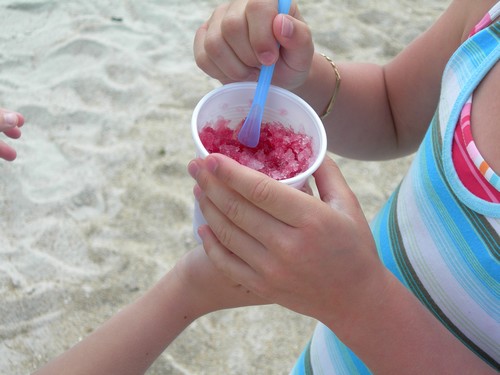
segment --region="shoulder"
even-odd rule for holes
[[[453,0],[447,10],[454,15],[451,18],[457,21],[455,25],[461,29],[461,38],[460,43],[466,40],[470,32],[486,14],[499,0]]]
[[[500,175],[500,148],[497,147],[500,142],[500,128],[497,121],[500,117],[500,102],[497,100],[500,95],[500,66],[498,63],[488,72],[474,92],[474,101],[471,122],[471,127],[474,140],[479,151],[485,160],[496,173]],[[483,18],[494,5],[498,3],[498,0],[453,0],[447,11],[453,14],[453,17],[449,17],[449,23],[456,19],[462,29],[459,44],[463,43],[468,37],[471,31]]]

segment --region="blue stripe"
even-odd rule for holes
[[[494,259],[465,213],[476,215],[464,206],[459,205],[448,186],[443,179],[436,161],[433,148],[429,147],[430,139],[425,138],[424,149],[425,157],[420,159],[424,170],[414,175],[415,179],[421,180],[422,186],[426,192],[427,202],[422,201],[422,207],[426,206],[435,218],[434,222],[446,223],[448,230],[440,226],[427,226],[434,241],[442,242],[444,237],[448,246],[441,246],[443,258],[455,275],[459,274],[460,269],[467,269],[475,278],[476,284],[472,284],[468,278],[459,276],[455,278],[473,299],[492,316],[498,315],[491,303],[491,300],[500,298],[500,273],[499,264]],[[482,288],[472,288],[480,284]],[[491,258],[485,261],[484,256]]]
[[[332,363],[334,366],[336,374],[346,374],[346,370],[349,375],[370,375],[371,373],[361,360],[353,353],[351,349],[344,344],[330,329],[323,325],[322,329],[323,329],[325,337],[328,343],[332,348],[330,351],[330,358],[335,359]],[[339,353],[336,355],[332,355],[332,353]]]
[[[499,42],[499,38],[498,37],[492,28],[487,28],[478,33],[472,37],[472,39],[484,53],[484,55],[488,55],[494,51],[497,46]]]
[[[306,347],[301,354],[290,373],[290,375],[306,375],[305,370],[305,358],[306,352],[308,347]]]
[[[474,69],[476,67],[481,64],[485,57],[493,53],[498,44],[498,37],[489,29],[485,29],[475,35],[464,43],[463,48],[457,51],[449,63],[450,66],[456,75],[460,86],[464,86],[465,82],[470,78],[470,74]]]
[[[391,195],[388,201],[371,223],[371,227],[376,243],[378,254],[382,262],[398,279],[407,288],[409,287],[394,257],[394,253],[392,244],[390,240],[389,228],[388,227],[389,219],[388,219],[390,211],[395,199],[396,193]]]
[[[427,193],[427,198],[438,197],[428,203],[430,207],[433,207],[436,215],[440,217],[454,229],[454,237],[446,231],[441,231],[441,228],[428,228],[435,230],[440,230],[439,234],[444,233],[448,235],[448,239],[454,245],[455,249],[461,249],[465,251],[454,251],[452,255],[457,256],[465,263],[470,263],[466,256],[473,256],[474,263],[480,263],[475,255],[489,254],[488,249],[467,216],[466,212],[470,215],[476,215],[466,207],[458,203],[450,188],[445,182],[439,167],[436,163],[436,159],[433,148],[427,146],[431,139],[426,139],[425,152],[426,170],[421,173],[415,175],[415,179],[424,179],[426,173],[428,177],[428,183],[423,182],[423,186]],[[500,273],[496,264],[490,261],[483,264],[487,277],[497,282],[500,282]],[[482,279],[486,277],[483,273],[478,273],[478,269],[472,268],[474,273],[477,278]],[[442,211],[438,211],[439,207],[444,207]]]
[[[349,351],[350,359],[355,366],[358,374],[361,375],[369,375],[373,374],[371,372],[359,358],[350,350]]]
[[[495,174],[490,178],[489,182],[498,190],[500,190],[500,179],[499,175]]]

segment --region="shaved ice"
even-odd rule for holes
[[[301,132],[296,132],[292,129],[278,122],[263,122],[261,126],[261,132],[258,145],[254,148],[248,147],[240,143],[237,137],[244,120],[234,129],[228,127],[229,121],[219,117],[215,124],[206,124],[199,133],[201,142],[209,153],[220,153],[232,158],[241,164],[263,173],[277,180],[289,179],[307,170],[313,161],[314,157],[311,137]]]

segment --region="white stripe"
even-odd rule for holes
[[[486,219],[491,226],[492,226],[496,233],[500,233],[500,218],[494,218],[486,217]]]
[[[450,114],[460,91],[460,85],[457,76],[451,67],[448,67],[445,71],[443,77],[443,83],[439,106],[439,117],[440,131],[441,135],[444,135]]]
[[[421,186],[413,190],[412,185],[417,182],[409,175],[401,187],[400,198],[398,202],[398,217],[404,245],[411,264],[427,292],[444,313],[463,333],[483,350],[497,360],[500,360],[500,349],[494,344],[500,342],[500,325],[493,317],[486,313],[476,301],[471,297],[457,280],[455,276],[443,258],[434,241],[438,241],[440,247],[452,245],[447,242],[445,234],[439,232],[443,225],[432,213],[436,208],[422,196],[416,193],[423,190]],[[468,282],[473,290],[484,290],[483,286],[475,281],[475,277],[464,267],[459,267],[460,277]],[[485,301],[493,306],[496,301]],[[402,199],[408,197],[414,199]]]
[[[344,360],[345,359],[338,347],[336,341],[331,338],[329,329],[321,323],[318,323],[315,330],[311,344],[311,364],[314,375],[319,375],[323,374],[328,375],[338,375],[349,374],[348,370],[345,365]]]
[[[493,170],[490,168],[488,168],[485,174],[484,175],[484,176],[488,181],[491,180],[494,174]]]

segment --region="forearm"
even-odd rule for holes
[[[180,282],[174,272],[169,272],[165,277],[138,300],[126,307],[82,341],[40,370],[37,374],[112,374],[142,374],[171,342],[199,315],[191,307]]]
[[[383,67],[375,64],[347,63],[337,63],[342,78],[340,89],[331,113],[323,120],[327,133],[329,150],[340,155],[356,159],[374,160],[391,158],[403,155],[407,151],[398,149],[398,140],[386,91]],[[309,77],[303,86],[296,90],[297,94],[305,99],[316,111],[320,116],[324,113],[333,93],[336,78],[332,66],[324,57],[316,53],[314,57]]]
[[[267,302],[255,296],[240,285],[229,280],[216,269],[206,255],[202,247],[198,247],[184,255],[166,275],[139,299],[123,309],[85,339],[41,369],[37,375],[78,374],[108,375],[143,374],[168,345],[192,322],[203,315],[222,309],[265,303]]]
[[[388,282],[382,284],[386,287],[378,291],[368,289],[366,295],[361,295],[362,302],[358,301],[362,307],[351,311],[344,310],[348,318],[342,319],[343,325],[331,321],[329,325],[344,343],[352,349],[367,365],[374,373],[389,374],[494,374],[493,370],[453,336],[395,277],[386,270],[386,275]]]
[[[340,90],[331,114],[324,119],[330,150],[347,157],[372,160],[398,157],[415,151],[426,131],[438,104],[441,87],[441,80],[444,69],[450,57],[470,30],[493,4],[493,0],[479,3],[462,0],[455,0],[431,27],[413,41],[391,61],[383,66],[371,64],[337,63],[342,79]],[[308,80],[295,92],[309,102],[320,115],[324,113],[335,86],[335,74],[329,62],[316,52],[313,61]],[[433,62],[428,62],[431,55]]]

